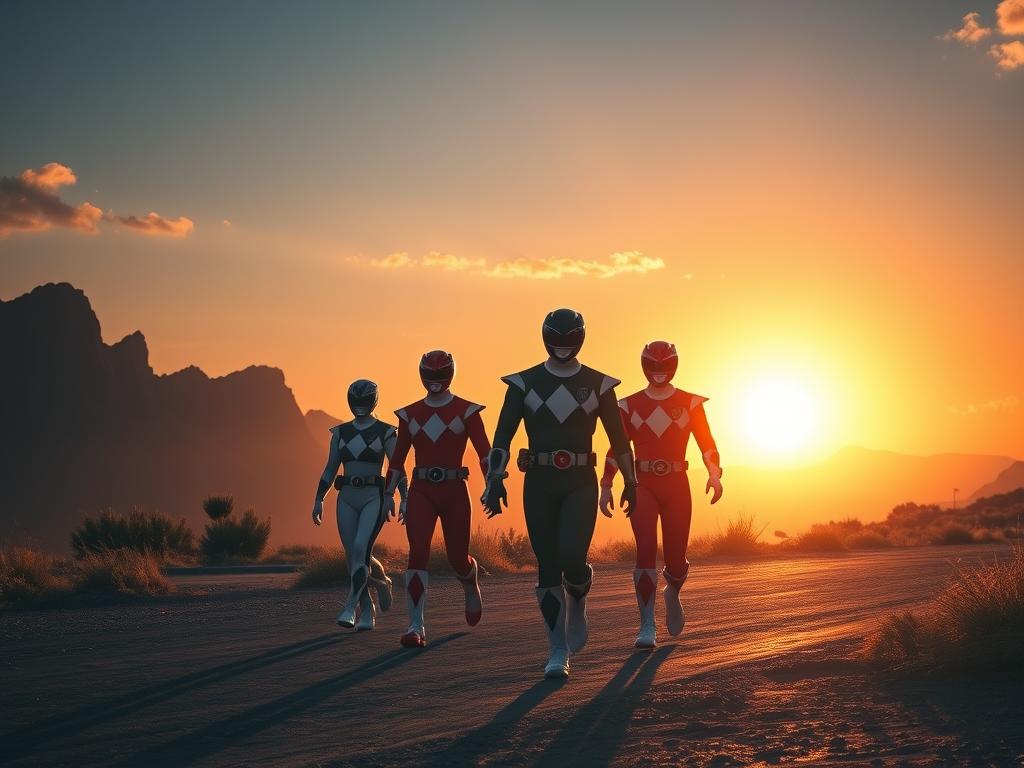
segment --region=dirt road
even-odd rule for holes
[[[2,705],[0,762],[16,765],[132,766],[237,765],[733,765],[762,763],[916,764],[977,759],[988,764],[1017,764],[1024,744],[1006,724],[1016,713],[1000,685],[949,699],[945,685],[880,684],[846,656],[885,611],[923,601],[944,584],[957,557],[970,564],[995,555],[995,548],[932,548],[857,555],[694,566],[685,591],[688,624],[682,637],[651,652],[635,652],[636,611],[629,568],[599,566],[591,600],[591,642],[573,661],[572,677],[565,684],[540,680],[547,647],[528,576],[489,577],[484,583],[485,620],[472,630],[461,623],[461,589],[453,579],[436,579],[427,602],[429,646],[420,652],[400,649],[397,642],[407,620],[400,600],[371,633],[347,634],[332,624],[342,596],[330,591],[286,591],[287,576],[179,579],[180,595],[126,606],[5,613],[0,618]]]

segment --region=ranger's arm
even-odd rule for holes
[[[505,397],[494,436],[494,442],[488,458],[487,480],[482,502],[489,518],[501,513],[503,503],[507,508],[507,492],[503,481],[508,475],[507,468],[509,463],[511,442],[524,415],[524,405],[525,385],[519,373],[502,378],[509,385]]]
[[[711,501],[712,505],[722,497],[723,491],[721,479],[723,473],[718,449],[710,429],[703,405],[704,399],[702,398],[692,408],[690,413],[691,431],[702,453],[702,458],[708,472],[708,480],[705,493],[714,491]]]
[[[403,522],[407,505],[408,487],[407,478],[403,470],[398,480],[397,487],[400,497],[399,517]],[[398,437],[396,431],[390,431],[385,441],[385,453],[389,461],[389,465],[392,458],[394,456],[398,441]],[[385,491],[386,516],[389,520],[393,511],[393,494],[394,490],[393,488],[390,495]]]
[[[631,515],[636,499],[636,490],[637,482],[633,454],[613,387],[619,382],[606,376],[599,399],[599,415],[610,442],[610,451],[620,472],[622,473],[625,485],[620,501],[627,516]]]
[[[340,452],[338,445],[337,427],[331,430],[332,434],[327,462],[318,484],[312,512],[312,518],[315,525],[319,526],[322,522],[323,510],[323,501],[334,480],[341,463]]]

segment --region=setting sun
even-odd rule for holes
[[[756,450],[771,458],[786,458],[807,447],[819,430],[818,403],[809,387],[796,379],[773,376],[754,380],[744,399],[741,418],[746,438]]]

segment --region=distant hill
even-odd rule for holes
[[[991,482],[986,484],[979,488],[969,497],[969,501],[975,500],[1000,494],[1007,494],[1024,487],[1024,461],[1017,461],[1005,469]]]
[[[342,419],[331,415],[321,410],[312,409],[307,411],[304,417],[307,426],[314,441],[322,450],[325,460],[330,441],[330,429],[348,419]]]
[[[842,449],[826,460],[817,464],[787,469],[727,468],[723,478],[727,494],[721,503],[700,514],[718,514],[723,520],[742,511],[775,528],[801,530],[816,522],[855,516],[865,522],[883,520],[895,505],[906,502],[948,504],[954,487],[969,489],[989,482],[1015,462],[1013,457],[966,454],[941,454],[917,456],[850,446]],[[697,469],[692,484],[696,493],[702,492],[701,470]],[[695,520],[695,529],[707,529],[699,520]]]
[[[213,492],[233,493],[238,507],[255,506],[259,514],[272,516],[275,541],[307,540],[308,508],[323,459],[280,369],[257,366],[214,379],[193,366],[169,375],[155,375],[149,364],[146,340],[138,331],[109,346],[102,341],[99,322],[84,293],[67,284],[48,284],[0,305],[0,413],[4,430],[0,436],[0,537],[6,543],[29,542],[66,550],[70,530],[84,515],[108,506],[121,510],[137,504],[187,518],[197,530],[205,523],[199,502]]]

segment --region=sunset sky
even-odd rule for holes
[[[682,358],[676,385],[710,397],[707,410],[726,464],[773,465],[816,462],[847,443],[921,454],[954,451],[1024,455],[1024,142],[1024,0],[928,2],[642,4],[134,3],[6,5],[1,25],[0,298],[10,299],[45,281],[70,281],[90,295],[108,343],[141,328],[160,374],[194,363],[216,376],[259,362],[283,368],[300,405],[346,416],[344,389],[357,376],[379,380],[385,413],[423,394],[415,370],[421,352],[441,346],[456,355],[456,392],[491,405],[484,418],[492,428],[504,389],[497,377],[540,361],[543,313],[562,305],[581,310],[589,326],[582,361],[623,379],[622,395],[642,386],[639,351],[650,338],[674,340]]]

